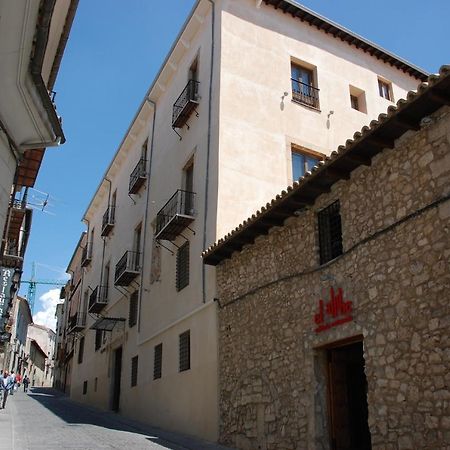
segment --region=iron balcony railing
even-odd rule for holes
[[[172,123],[172,128],[181,128],[186,122],[192,112],[198,103],[198,90],[199,82],[195,80],[189,80],[186,86],[180,95],[175,102],[173,106]]]
[[[141,187],[144,183],[147,177],[146,170],[146,164],[147,160],[142,158],[141,158],[133,170],[130,176],[129,185],[129,194],[134,194],[138,192]]]
[[[195,193],[178,189],[174,194],[161,209],[157,214],[155,238],[158,239],[171,241],[175,239],[194,219],[195,215],[194,205]]]
[[[306,105],[310,106],[314,108],[319,109],[319,90],[311,85],[305,84],[298,80],[291,78],[292,86],[292,95],[293,100]]]
[[[112,228],[113,228],[115,221],[115,207],[113,206],[109,206],[106,210],[103,216],[102,223],[102,230],[101,235],[104,236],[108,235]]]
[[[114,284],[120,286],[128,286],[135,277],[139,274],[140,268],[140,252],[132,251],[126,251],[124,255],[120,259],[115,268],[115,279]]]
[[[95,288],[91,294],[89,300],[89,307],[88,309],[90,313],[99,313],[108,302],[108,285],[100,285]]]
[[[70,332],[72,332],[79,331],[85,328],[86,324],[86,313],[80,312],[78,312],[74,315],[69,317],[68,326],[69,333]]]
[[[83,249],[82,254],[81,262],[81,266],[84,267],[88,265],[91,261],[92,257],[92,243],[88,242]]]

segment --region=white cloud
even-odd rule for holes
[[[33,319],[34,323],[45,326],[54,330],[56,329],[56,320],[55,315],[56,305],[61,302],[59,298],[60,294],[60,289],[56,288],[50,290],[45,293],[39,298],[41,306],[41,310],[35,314],[34,313]]]

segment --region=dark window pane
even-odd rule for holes
[[[318,213],[319,238],[320,254],[320,263],[323,264],[335,258],[341,254],[343,250],[342,243],[342,232],[340,210],[340,205],[338,200]]]
[[[136,291],[131,294],[130,298],[129,309],[129,326],[130,328],[136,325],[137,321],[138,313],[138,291]]]
[[[179,336],[179,371],[181,372],[190,369],[190,331],[188,330]]]

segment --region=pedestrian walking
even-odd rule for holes
[[[23,382],[24,392],[26,392],[28,391],[29,382],[29,379],[27,375],[26,375],[23,377],[22,384]]]
[[[16,386],[16,376],[13,370],[12,372],[11,370],[10,377],[11,378],[13,383],[9,393],[10,395],[14,395],[14,391]]]
[[[5,407],[8,395],[14,385],[14,381],[13,380],[9,375],[7,370],[3,370],[3,376],[0,380],[0,388],[3,394],[2,405],[3,410]]]

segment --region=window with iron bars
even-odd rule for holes
[[[161,378],[162,374],[162,343],[161,343],[154,347],[154,368],[153,379],[155,380]]]
[[[342,254],[343,250],[342,241],[342,231],[340,211],[340,205],[339,201],[336,201],[318,213],[319,242],[320,252],[320,263],[323,264],[333,259]]]
[[[138,291],[136,291],[131,294],[130,298],[129,307],[129,318],[128,322],[130,328],[136,325],[137,321],[138,313]]]
[[[176,287],[177,291],[181,291],[185,287],[189,285],[189,243],[188,241],[180,247],[177,252],[176,271]]]
[[[190,330],[189,330],[179,335],[179,372],[185,371],[190,369]]]
[[[132,358],[131,363],[131,387],[133,387],[137,385],[138,367],[138,356],[136,356]]]

